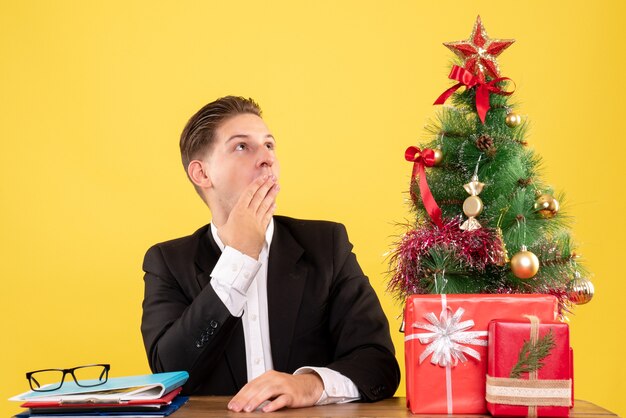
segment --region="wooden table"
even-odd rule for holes
[[[271,413],[254,412],[250,413],[236,413],[228,411],[226,407],[230,397],[201,397],[197,396],[190,398],[189,402],[171,416],[174,418],[192,418],[233,417],[239,418],[252,417],[280,417],[284,418],[299,417],[376,417],[383,418],[427,416],[425,415],[413,415],[406,409],[406,398],[393,398],[374,403],[352,403],[331,405],[297,409],[286,409]],[[615,414],[584,400],[575,400],[575,406],[571,412],[570,417],[588,418],[595,417],[607,418],[618,416]],[[482,417],[481,415],[465,415],[469,417],[476,418]],[[432,415],[437,418],[442,415]],[[455,417],[462,417],[462,415],[455,415]]]

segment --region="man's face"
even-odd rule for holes
[[[212,184],[210,193],[213,202],[229,212],[234,206],[242,192],[255,179],[264,174],[279,176],[279,164],[275,152],[275,140],[265,123],[260,117],[252,114],[239,114],[224,121],[215,131],[215,138],[212,150],[205,159],[207,172]]]

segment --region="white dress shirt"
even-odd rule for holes
[[[211,286],[233,316],[241,316],[244,334],[248,382],[273,368],[273,363],[270,343],[267,298],[267,272],[269,252],[274,230],[274,222],[272,218],[266,232],[266,239],[258,261],[229,246],[224,246],[218,235],[216,227],[211,223],[211,233],[222,253],[211,274]],[[324,389],[320,398],[316,404],[344,403],[360,399],[357,387],[349,378],[334,370],[323,367],[301,367],[293,374],[317,373],[323,381]]]

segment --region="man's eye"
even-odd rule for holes
[[[241,143],[236,146],[235,150],[240,151],[245,150],[246,148],[246,144],[242,143]]]
[[[268,149],[273,150],[275,149],[275,144],[271,143],[267,143],[266,146]]]

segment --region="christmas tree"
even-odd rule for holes
[[[562,210],[563,196],[554,194],[554,190],[540,178],[541,160],[525,140],[529,122],[515,113],[515,104],[511,101],[515,86],[511,79],[501,76],[497,58],[514,40],[489,38],[479,16],[468,40],[443,43],[458,56],[458,65],[453,65],[449,78],[457,82],[434,102],[441,106],[435,120],[427,126],[428,141],[418,147],[412,146],[406,150],[405,159],[413,163],[410,193],[415,222],[400,239],[392,253],[389,288],[401,301],[411,294],[446,293],[489,293],[504,294],[533,293],[550,294],[558,297],[561,315],[571,312],[571,305],[587,303],[593,295],[593,287],[574,250],[567,217]]]

